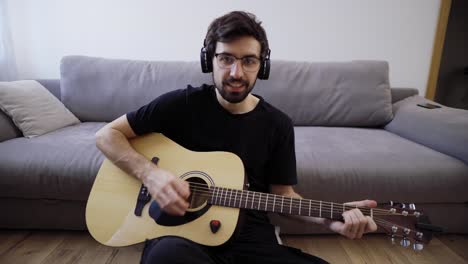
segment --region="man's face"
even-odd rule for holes
[[[215,56],[213,58],[213,77],[216,88],[222,97],[227,101],[231,103],[240,103],[247,97],[253,88],[257,79],[258,69],[255,71],[244,71],[241,60],[236,60],[230,68],[225,69],[220,66]],[[261,45],[255,38],[248,36],[244,37],[241,37],[232,42],[228,43],[217,42],[215,54],[223,54],[232,55],[238,58],[242,58],[250,56],[260,58]]]

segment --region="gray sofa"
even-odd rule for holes
[[[427,100],[417,95],[417,89],[390,88],[387,63],[380,61],[359,61],[335,63],[317,63],[273,61],[270,80],[257,82],[254,92],[285,112],[291,117],[295,125],[297,164],[299,183],[295,189],[304,196],[316,200],[341,202],[371,198],[379,202],[396,201],[415,203],[417,208],[425,210],[435,224],[443,226],[451,233],[468,233],[468,111],[449,108],[427,109],[416,105]],[[0,206],[2,210],[0,217],[0,228],[36,228],[85,229],[85,205],[96,174],[104,157],[95,146],[94,134],[106,123],[129,111],[136,109],[161,94],[171,90],[185,88],[187,84],[198,85],[212,82],[211,75],[201,73],[198,62],[151,62],[107,59],[78,56],[67,56],[61,61],[61,80],[38,80],[82,122],[30,139],[24,138],[7,115],[0,111]],[[325,232],[320,227],[303,225],[278,215],[271,215],[272,221],[281,226],[283,233],[310,233]]]

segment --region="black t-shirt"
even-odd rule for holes
[[[246,176],[250,184],[249,190],[264,192],[269,192],[269,184],[293,185],[297,183],[293,125],[289,117],[268,103],[262,98],[256,95],[260,100],[253,110],[244,114],[232,114],[222,107],[217,100],[214,85],[203,85],[194,89],[191,85],[185,89],[172,91],[157,98],[148,104],[133,112],[127,113],[127,118],[132,128],[137,135],[153,132],[162,133],[182,146],[193,151],[226,151],[234,153],[240,157],[244,164]],[[269,221],[264,212],[248,212],[248,220],[265,223]]]

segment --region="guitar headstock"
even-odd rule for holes
[[[377,225],[384,230],[390,237],[392,243],[396,244],[398,239],[400,245],[404,247],[408,247],[412,246],[413,250],[420,251],[424,248],[424,245],[429,243],[434,232],[441,232],[444,230],[439,227],[431,225],[429,219],[421,210],[417,210],[415,204],[408,204],[389,202],[389,203],[374,209],[373,218]]]

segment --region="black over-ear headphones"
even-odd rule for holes
[[[204,45],[201,49],[200,56],[200,57],[202,72],[205,73],[209,73],[213,71],[213,67],[211,55],[210,57],[207,52],[205,42]],[[271,51],[272,50],[268,49],[266,57],[262,59],[260,69],[257,76],[259,79],[266,80],[269,78],[270,70],[270,55]]]

